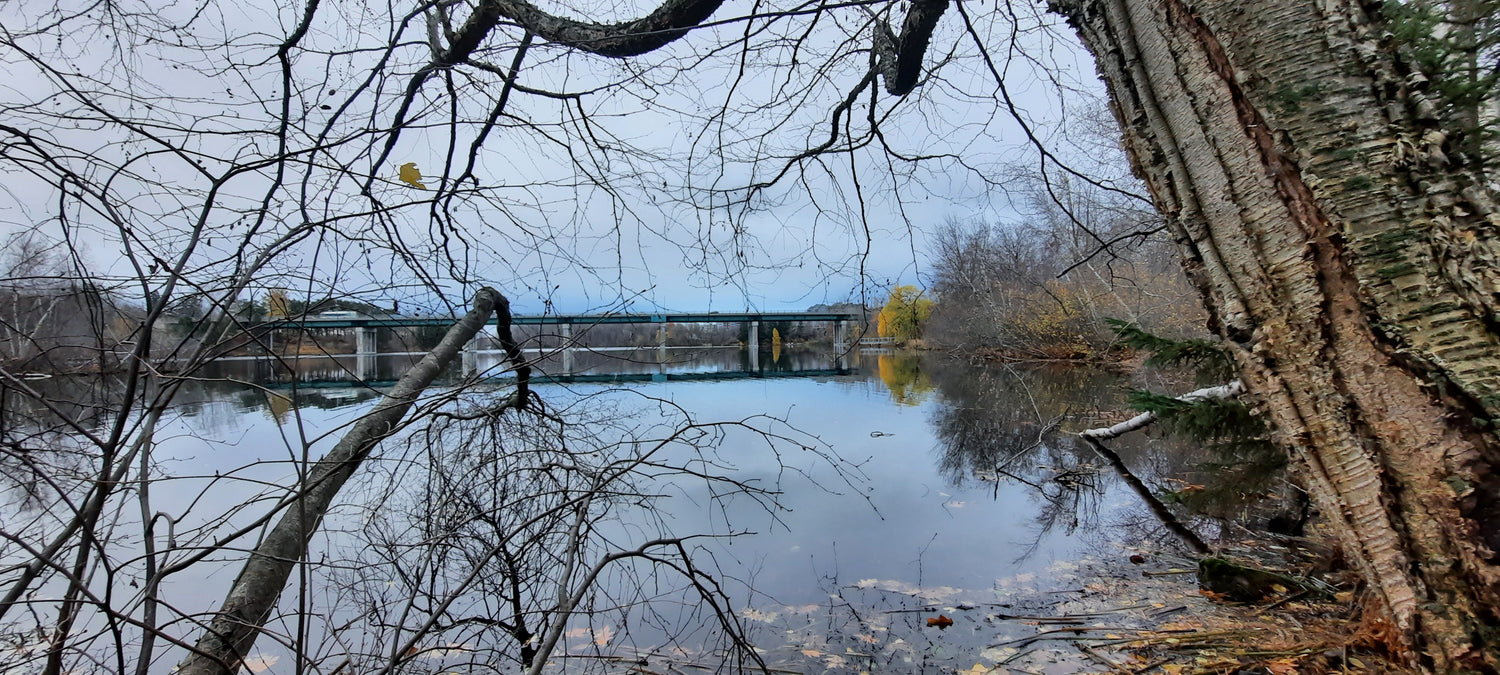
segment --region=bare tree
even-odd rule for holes
[[[862,269],[866,251],[909,224],[931,181],[990,197],[1006,190],[988,154],[1002,121],[1033,145],[1040,175],[1122,190],[1073,168],[1025,113],[1016,80],[1023,67],[1068,60],[1045,48],[1059,21],[1019,2],[976,8],[939,1],[775,4],[672,0],[615,17],[595,7],[502,0],[349,6],[310,1],[295,5],[7,4],[0,48],[15,91],[0,108],[0,148],[17,225],[44,229],[71,250],[119,251],[120,259],[91,270],[75,255],[71,269],[98,289],[145,305],[121,354],[117,402],[93,425],[9,372],[4,379],[93,453],[87,467],[54,489],[61,522],[44,536],[7,539],[30,559],[7,580],[6,618],[44,577],[66,586],[48,638],[61,655],[76,607],[111,605],[92,590],[117,571],[100,549],[128,486],[140,506],[142,551],[118,558],[159,566],[149,489],[154,434],[185,379],[178,377],[224,349],[241,311],[272,288],[298,288],[305,297],[406,288],[452,308],[456,290],[487,281],[546,297],[562,278],[633,288],[647,262],[624,251],[678,250],[696,284],[747,292],[748,280],[801,262],[823,277]],[[1267,3],[1083,0],[1053,3],[1094,53],[1132,159],[1212,314],[1212,328],[1234,346],[1247,388],[1263,400],[1277,433],[1315,477],[1310,485],[1390,615],[1396,644],[1431,669],[1499,668],[1491,628],[1500,618],[1496,465],[1496,204],[1485,152],[1454,140],[1478,135],[1465,104],[1438,90],[1399,34],[1411,25],[1366,2],[1285,0]],[[207,310],[196,340],[158,349],[166,309],[188,298]],[[812,218],[789,233],[755,228],[758,218],[795,198]],[[105,622],[123,672],[130,613],[110,611]],[[1494,50],[1474,39],[1459,46],[1476,76]],[[1063,88],[1079,82],[1036,67],[1033,84]],[[646,128],[672,129],[687,149],[649,139]],[[806,244],[815,238],[847,242],[832,254]],[[1468,10],[1453,13],[1454,26],[1484,25]],[[1077,221],[1099,246],[1111,242]]]

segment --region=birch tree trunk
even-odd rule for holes
[[[1210,307],[1213,328],[1233,347],[1246,386],[1260,397],[1277,437],[1305,468],[1312,495],[1335,527],[1389,621],[1385,638],[1426,670],[1495,672],[1500,663],[1500,484],[1496,429],[1500,416],[1500,227],[1494,198],[1472,167],[1459,166],[1418,77],[1407,71],[1374,6],[1345,0],[1056,0],[1052,8],[1066,16],[1095,56],[1133,162],[1180,243],[1187,271]]]
[[[195,645],[193,650],[174,671],[180,675],[233,675],[241,669],[241,665],[278,600],[294,567],[305,557],[308,544],[339,491],[375,446],[395,429],[420,395],[444,370],[497,310],[500,314],[500,332],[509,356],[514,357],[514,341],[510,339],[508,301],[496,290],[486,287],[476,293],[471,310],[450,328],[440,343],[402,377],[371,411],[360,418],[327,455],[310,468],[300,494],[248,558],[217,613]],[[520,402],[525,402],[526,373],[518,373]]]

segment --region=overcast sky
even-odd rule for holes
[[[1018,219],[1008,174],[1036,160],[999,98],[990,63],[1003,72],[1008,91],[1048,145],[1084,164],[1101,158],[1074,149],[1063,106],[1097,106],[1094,70],[1065,27],[1032,6],[966,5],[989,63],[953,8],[944,16],[927,55],[925,82],[903,100],[865,89],[842,121],[832,152],[793,163],[787,159],[828,140],[833,112],[860,80],[868,63],[870,12],[903,11],[899,3],[829,9],[817,16],[769,17],[796,3],[758,3],[762,18],[746,19],[751,3],[730,0],[712,17],[717,22],[649,55],[614,61],[538,41],[528,50],[505,108],[473,159],[473,179],[459,184],[473,143],[496,108],[522,33],[502,26],[474,56],[484,65],[455,68],[427,79],[407,109],[399,137],[385,150],[412,74],[430,62],[429,17],[416,3],[325,3],[305,37],[290,53],[291,90],[286,99],[277,48],[298,23],[306,6],[251,0],[232,3],[123,2],[108,6],[0,2],[3,36],[0,123],[28,135],[26,144],[9,132],[1,162],[0,225],[12,231],[34,228],[81,245],[84,264],[134,298],[163,285],[179,260],[186,287],[213,290],[290,232],[297,237],[255,273],[248,294],[286,287],[293,296],[345,293],[412,306],[459,302],[480,281],[500,287],[521,311],[793,309],[868,296],[877,303],[892,283],[922,283],[926,232],[946,219]],[[644,14],[650,2],[543,4],[544,9],[604,21]],[[423,171],[426,191],[399,182],[397,168],[410,161]],[[453,26],[463,24],[469,3],[449,8]]]

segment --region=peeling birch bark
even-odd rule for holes
[[[293,569],[304,559],[308,544],[343,485],[380,441],[395,430],[417,399],[483,327],[493,313],[499,312],[501,341],[511,359],[518,353],[510,337],[508,301],[496,290],[486,287],[477,292],[468,313],[451,327],[437,347],[410,369],[370,412],[360,418],[327,455],[310,468],[298,498],[286,506],[286,512],[247,559],[220,608],[189,654],[174,671],[179,675],[235,675],[247,655],[278,600]],[[526,373],[518,373],[519,401],[515,396],[510,403],[525,404]]]
[[[1449,164],[1436,123],[1383,34],[1382,17],[1351,0],[1266,0],[1250,3],[1221,0],[1056,0],[1052,8],[1066,16],[1095,56],[1135,170],[1144,179],[1182,250],[1186,269],[1210,308],[1212,327],[1232,346],[1246,388],[1258,396],[1276,437],[1305,469],[1308,487],[1392,621],[1394,641],[1420,666],[1439,671],[1500,669],[1500,573],[1494,550],[1500,547],[1500,450],[1494,420],[1500,417],[1500,218],[1494,198],[1473,172]]]

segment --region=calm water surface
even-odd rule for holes
[[[704,468],[774,496],[775,503],[726,494],[725,485],[674,473],[649,484],[652,499],[616,505],[592,528],[621,547],[653,533],[716,535],[692,541],[695,562],[713,579],[768,665],[800,672],[934,672],[996,662],[1001,629],[983,620],[984,612],[1032,601],[1052,591],[1075,592],[1087,582],[1073,574],[1083,558],[1121,555],[1118,545],[1161,535],[1121,523],[1142,523],[1135,500],[1084,447],[1046,429],[1091,427],[1098,411],[1119,408],[1125,382],[1100,371],[977,366],[913,354],[832,354],[829,349],[764,352],[756,360],[735,349],[576,353],[566,365],[556,356],[540,364],[543,373],[571,375],[536,385],[538,396],[560,414],[607,407],[614,421],[598,434],[657,432],[657,421],[744,422],[708,433],[695,447],[671,446],[659,456],[676,467],[702,457]],[[351,357],[296,360],[290,367],[257,360],[221,362],[204,385],[188,389],[158,448],[154,508],[166,513],[193,514],[195,504],[249,502],[253,507],[194,523],[190,514],[175,526],[228,528],[252,522],[258,503],[290,480],[296,461],[321,455],[415,356]],[[644,656],[654,672],[703,665],[717,667],[718,623],[675,582],[628,564],[602,578],[559,649],[558,670],[643,668],[611,658]],[[316,542],[313,559],[357,561],[372,555],[371,532],[409,527],[392,519],[390,505],[414,498],[400,486],[432,478],[388,457],[378,457]],[[336,572],[317,582],[339,589],[309,611],[345,617],[380,594],[381,580]],[[233,579],[233,564],[178,578],[165,589],[185,607],[214,607]],[[1145,474],[1171,460],[1165,443],[1142,438],[1120,452]],[[433,672],[472,670],[478,658],[459,644],[432,657]],[[262,639],[262,662],[272,672],[289,671],[290,656]],[[950,615],[959,623],[945,632],[927,628],[927,609]],[[494,371],[497,355],[483,354],[469,365],[470,375]],[[612,373],[647,382],[592,382]],[[277,630],[308,631],[283,616]],[[305,450],[297,438],[319,439]],[[328,656],[340,649],[329,637]]]

